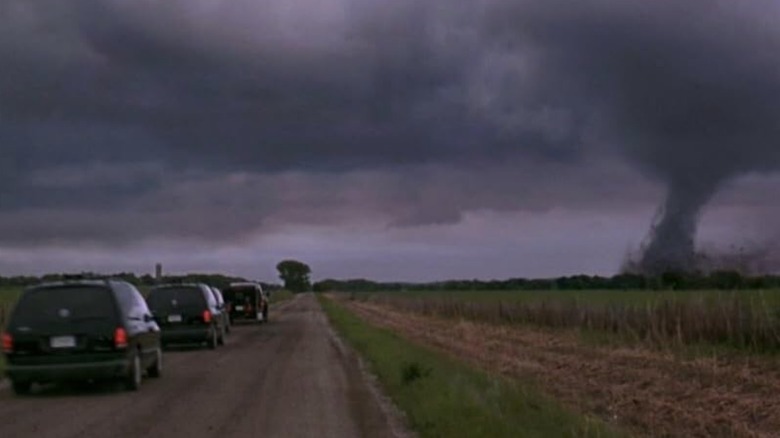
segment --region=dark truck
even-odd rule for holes
[[[26,289],[12,312],[7,329],[2,335],[2,349],[7,361],[7,373],[15,393],[22,394],[29,392],[33,383],[100,380],[121,380],[130,391],[139,389],[144,371],[150,377],[159,377],[162,370],[162,353],[160,341],[160,328],[155,322],[142,296],[134,286],[123,281],[111,280],[79,280],[44,284]]]
[[[239,283],[231,283],[229,287],[223,289],[222,292],[227,308],[229,312],[231,321],[250,321],[267,322],[269,315],[269,302],[267,296],[259,284],[250,282],[241,282]]]

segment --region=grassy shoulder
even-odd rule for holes
[[[317,295],[322,306],[336,330],[367,360],[386,392],[407,415],[413,428],[423,437],[534,437],[567,436],[609,437],[624,435],[612,430],[599,420],[582,416],[568,411],[553,400],[543,395],[530,384],[494,376],[476,370],[461,362],[426,348],[410,343],[392,332],[369,325],[333,300]]]
[[[4,330],[6,321],[12,307],[20,295],[22,290],[21,288],[0,288],[0,333]],[[4,356],[0,353],[0,380],[4,379],[5,371],[5,361]]]
[[[282,289],[274,291],[270,295],[270,303],[273,304],[279,303],[294,298],[294,293],[288,290]]]
[[[0,308],[4,308],[9,309],[14,304],[21,294],[23,288],[0,287]]]
[[[19,290],[15,288],[0,288],[0,334],[4,330],[5,322],[8,313],[11,307],[18,297],[19,293]],[[5,363],[4,356],[0,353],[0,380],[4,379]]]

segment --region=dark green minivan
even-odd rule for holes
[[[208,285],[200,283],[185,284],[181,283],[170,283],[156,286],[149,291],[147,302],[155,319],[159,324],[162,331],[162,343],[166,346],[173,344],[204,343],[211,349],[216,349],[218,345],[223,345],[225,341],[226,327],[225,320],[222,315],[223,309],[219,304],[216,297]]]
[[[158,377],[162,370],[162,353],[159,327],[154,320],[142,296],[134,286],[124,281],[106,280],[79,280],[43,284],[25,290],[11,314],[6,331],[2,335],[2,348],[7,360],[7,374],[17,395],[29,392],[33,383],[100,380],[120,380],[131,390],[138,390],[144,373],[151,377]]]

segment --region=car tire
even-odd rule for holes
[[[12,383],[12,388],[13,392],[17,395],[26,395],[30,393],[32,385],[32,382],[25,381],[13,380]]]
[[[142,368],[140,355],[137,350],[133,354],[130,360],[130,364],[128,374],[125,379],[125,385],[127,390],[132,391],[136,391],[140,389],[142,378]]]
[[[156,350],[156,358],[152,366],[147,369],[147,373],[150,378],[158,378],[161,376],[163,367],[163,358],[162,349],[161,347]]]
[[[266,306],[263,311],[263,323],[268,323],[269,321],[268,317],[269,311],[267,306]]]
[[[210,331],[210,338],[208,342],[208,348],[213,350],[217,348],[218,344],[218,337],[216,329],[213,326]]]

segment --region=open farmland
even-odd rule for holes
[[[565,302],[574,302],[596,306],[624,305],[629,306],[646,306],[666,301],[673,302],[698,302],[713,303],[735,297],[744,302],[755,301],[762,301],[768,305],[780,307],[780,289],[752,290],[642,290],[638,289],[618,290],[597,290],[468,290],[402,291],[353,293],[355,298],[364,298],[374,296],[383,296],[410,299],[445,299],[468,302],[514,304],[518,303]]]
[[[635,291],[489,291],[355,293],[348,295],[351,299],[387,305],[403,311],[424,315],[500,324],[524,324],[551,328],[574,329],[592,339],[638,343],[656,347],[713,347],[740,350],[755,353],[772,353],[780,351],[780,290],[752,291]]]
[[[386,294],[337,294],[331,295],[366,322],[392,331],[415,344],[427,346],[490,372],[521,380],[532,379],[547,393],[571,408],[627,429],[639,436],[704,436],[772,437],[780,428],[780,372],[776,356],[768,354],[752,354],[746,349],[726,350],[735,354],[679,355],[646,343],[595,344],[582,336],[582,330],[572,323],[564,326],[561,322],[566,315],[549,300],[517,299],[512,302],[495,298],[500,295],[482,295],[475,301],[463,299],[469,295],[415,294],[396,295]],[[684,299],[658,301],[661,309],[677,309],[670,303],[675,303],[683,309],[709,302],[713,295],[704,292],[687,294]],[[519,315],[507,319],[507,309],[543,310],[556,309],[549,320],[537,320],[534,324],[522,323]],[[579,310],[595,312],[613,307],[611,303],[594,301]],[[627,309],[654,305],[635,301],[618,302]],[[745,296],[740,298],[734,306],[748,306],[751,301]],[[716,306],[704,308],[709,312],[724,310]]]
[[[12,306],[16,301],[21,293],[22,289],[13,287],[0,287],[0,327],[3,327],[8,314]]]
[[[6,321],[11,307],[18,298],[21,292],[21,288],[14,288],[4,287],[0,289],[0,332],[5,327]],[[5,366],[4,357],[0,354],[0,381],[4,374],[4,370]]]
[[[627,436],[624,432],[591,415],[580,415],[576,410],[564,408],[557,400],[545,395],[530,382],[522,379],[507,379],[474,367],[464,362],[421,345],[417,345],[396,335],[393,331],[377,327],[341,303],[321,296],[321,304],[336,331],[362,355],[388,395],[406,414],[411,426],[417,431],[420,437],[570,437],[594,437],[602,438]]]

